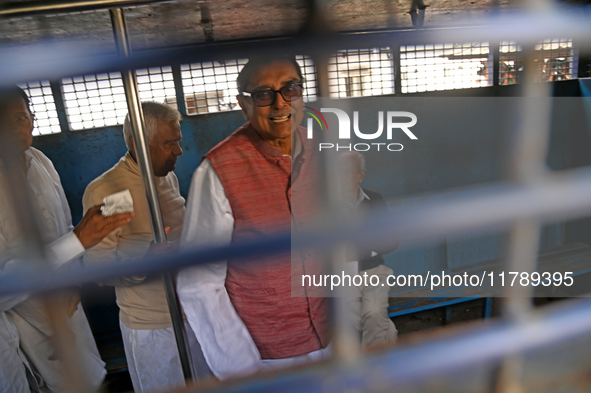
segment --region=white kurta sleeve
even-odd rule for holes
[[[190,324],[202,348],[204,356],[213,374],[221,380],[254,373],[260,369],[260,355],[247,329],[233,307],[225,287],[227,264],[225,260],[184,269],[178,273],[177,290],[182,306]],[[187,209],[181,241],[181,247],[186,250],[196,246],[211,245],[221,245],[230,243],[232,236],[234,220],[229,202],[219,178],[208,160],[204,159],[193,175],[187,203]]]
[[[54,267],[59,267],[82,256],[85,251],[84,247],[81,243],[76,235],[73,231],[74,227],[72,223],[71,211],[62,186],[59,189],[59,194],[60,200],[68,228],[68,233],[60,238],[54,241],[45,247],[48,259]],[[54,177],[58,177],[55,180],[61,184],[57,171],[54,170]]]
[[[69,262],[81,257],[84,254],[85,250],[74,232],[69,232],[69,233],[56,240],[45,247],[48,259],[54,267],[59,267],[68,263]]]

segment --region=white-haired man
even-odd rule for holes
[[[120,323],[128,365],[135,392],[148,392],[185,385],[161,275],[123,277],[100,283],[115,286],[117,301],[120,308]],[[133,140],[129,115],[123,127],[125,141],[128,151],[115,166],[89,184],[82,199],[85,211],[108,195],[129,189],[134,202],[135,216],[128,224],[114,231],[85,255],[84,260],[86,264],[109,263],[140,258],[150,251],[153,238],[148,207]],[[153,102],[143,102],[142,106],[150,152],[164,225],[169,228],[168,239],[175,245],[182,229],[185,211],[184,198],[180,195],[178,181],[173,171],[178,157],[183,153],[179,143],[181,139],[180,113],[166,105]],[[187,330],[197,376],[201,376],[208,373],[199,345],[191,330]]]
[[[359,275],[378,276],[381,285],[367,285],[353,286],[352,290],[355,294],[355,298],[350,302],[351,322],[361,335],[361,341],[364,346],[385,344],[394,341],[397,337],[397,331],[394,324],[388,317],[388,300],[389,288],[386,277],[393,274],[393,270],[386,266],[382,255],[391,252],[399,245],[395,243],[377,248],[360,247],[357,257]],[[362,220],[372,211],[380,211],[387,212],[387,204],[379,193],[360,188],[366,172],[365,158],[361,153],[354,151],[342,153],[339,157],[339,182],[343,206],[343,213],[352,220]]]

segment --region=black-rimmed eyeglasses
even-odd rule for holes
[[[251,92],[243,92],[242,95],[246,97],[251,97],[256,105],[260,107],[264,107],[272,105],[274,103],[277,93],[280,93],[283,99],[287,102],[295,101],[299,99],[303,96],[303,85],[300,83],[296,84],[292,84],[285,86],[279,90],[262,90]]]

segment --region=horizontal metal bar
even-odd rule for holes
[[[371,353],[353,365],[334,363],[309,367],[280,375],[264,376],[219,387],[199,390],[199,392],[231,392],[235,393],[266,392],[314,392],[333,393],[347,391],[380,392],[387,391],[426,391],[425,383],[432,378],[437,378],[439,391],[454,391],[458,389],[457,371],[474,371],[475,366],[482,373],[482,366],[489,366],[502,359],[508,353],[525,353],[530,350],[548,348],[564,347],[566,343],[591,335],[591,301],[586,299],[566,302],[550,311],[537,312],[531,320],[524,323],[493,322],[454,330],[445,335],[445,341],[439,335],[430,339],[425,337],[410,344],[402,344],[380,353]],[[569,369],[570,375],[586,376],[588,358],[579,364],[577,369]],[[566,383],[563,374],[560,381],[563,388]],[[450,382],[449,386],[442,385],[444,380]],[[486,381],[482,381],[482,386],[488,386]],[[540,377],[534,373],[532,378]]]
[[[409,208],[393,209],[390,215],[379,214],[358,225],[340,225],[336,228],[326,228],[295,235],[288,234],[232,244],[224,247],[210,247],[182,252],[169,257],[148,257],[141,263],[120,263],[115,265],[89,266],[83,270],[53,271],[39,271],[34,274],[12,274],[0,277],[0,294],[15,292],[49,290],[82,283],[101,281],[109,278],[139,274],[159,273],[198,264],[222,260],[264,256],[299,248],[327,249],[343,242],[369,243],[373,245],[388,244],[394,239],[410,243],[419,243],[422,239],[448,234],[468,233],[474,236],[478,235],[480,230],[503,229],[518,221],[535,219],[543,223],[579,217],[591,213],[591,167],[548,175],[546,180],[534,185],[505,184],[492,184],[468,195],[451,200],[418,203]]]
[[[49,14],[80,11],[102,9],[122,7],[138,6],[155,3],[170,2],[170,0],[80,0],[76,1],[48,1],[26,2],[11,2],[0,5],[0,17],[18,17],[42,14]]]

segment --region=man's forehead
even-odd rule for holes
[[[28,113],[28,107],[25,101],[22,97],[18,96],[13,97],[8,103],[8,105],[9,109],[13,112],[19,112]]]
[[[252,72],[247,88],[252,89],[265,86],[268,87],[272,84],[278,84],[283,85],[295,81],[300,81],[300,77],[294,65],[290,61],[286,60],[277,61],[261,66]]]
[[[180,137],[181,131],[180,122],[175,120],[169,121],[163,119],[159,119],[157,123],[158,127],[156,133],[156,134],[165,138],[170,138],[172,134],[173,136],[179,135]]]

